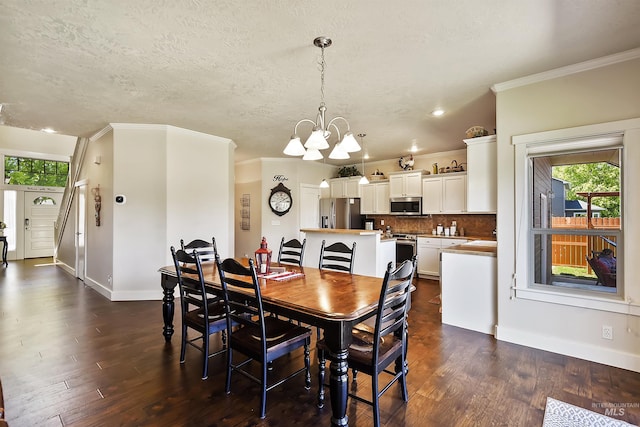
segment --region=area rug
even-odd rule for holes
[[[543,427],[605,427],[632,426],[632,424],[619,420],[579,407],[548,397],[547,399],[543,423]],[[612,404],[604,407],[611,410],[614,414],[621,409]]]
[[[429,303],[439,305],[441,304],[441,299],[439,294],[428,301]]]

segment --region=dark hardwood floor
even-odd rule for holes
[[[302,375],[270,392],[267,399],[267,418],[261,421],[256,414],[259,402],[258,386],[238,375],[234,376],[231,395],[224,394],[224,361],[222,357],[210,360],[210,378],[201,381],[200,352],[188,348],[186,364],[179,364],[180,337],[178,324],[172,343],[166,344],[162,335],[161,301],[111,302],[50,263],[50,258],[10,262],[8,268],[0,269],[0,370],[8,422],[12,426],[301,426],[330,425],[330,410],[316,408],[317,366],[313,351],[312,388],[307,392]],[[632,404],[619,419],[636,424],[640,423],[640,374],[560,355],[497,341],[490,336],[440,324],[438,305],[427,302],[439,293],[436,282],[419,279],[410,314],[409,377],[409,404],[402,404],[398,385],[394,385],[381,399],[381,419],[384,426],[541,426],[547,396],[604,414],[597,404]],[[348,404],[350,426],[372,426],[371,408],[352,399]],[[282,372],[291,364],[302,365],[302,351],[276,362],[274,372]],[[362,373],[358,378],[357,389],[368,396],[370,379]]]

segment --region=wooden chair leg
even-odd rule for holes
[[[203,370],[202,379],[205,380],[208,378],[208,372],[209,350],[209,336],[206,332],[203,335]]]
[[[180,362],[182,365],[185,361],[186,348],[187,334],[187,330],[186,325],[183,325],[182,328],[181,346],[180,355]]]
[[[225,393],[228,394],[230,393],[231,381],[232,369],[232,365],[233,361],[232,356],[233,352],[231,348],[230,347],[227,351],[227,371],[226,376]]]
[[[268,364],[263,362],[261,366],[262,368],[261,385],[262,391],[261,389],[260,410],[260,419],[264,419],[266,416],[266,405],[267,383],[267,373],[268,369],[267,366]]]
[[[374,370],[372,377],[372,401],[374,421],[374,427],[379,427],[380,423],[379,405],[378,386],[378,372]]]

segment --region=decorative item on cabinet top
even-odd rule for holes
[[[466,137],[467,138],[472,138],[486,136],[488,135],[488,131],[484,128],[481,126],[473,126],[465,131]]]
[[[370,181],[378,181],[386,179],[384,173],[380,172],[379,169],[376,169],[375,172],[370,175]]]
[[[452,166],[443,167],[439,168],[439,173],[448,173],[461,172],[465,171],[465,169],[466,163],[462,163],[458,164],[457,160],[452,160],[451,165]]]
[[[400,157],[399,162],[398,161],[400,168],[401,168],[406,171],[408,171],[413,170],[414,162],[413,155],[410,155],[408,160],[407,158],[407,161],[404,157]]]
[[[361,174],[360,172],[355,165],[351,165],[353,166],[345,166],[341,167],[338,171],[338,177],[345,177],[360,176]]]

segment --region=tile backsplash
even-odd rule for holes
[[[431,234],[432,230],[440,223],[445,227],[449,227],[452,221],[456,221],[458,230],[464,229],[465,236],[482,237],[488,237],[493,238],[493,230],[496,229],[496,214],[457,214],[437,215],[416,216],[372,215],[367,215],[368,220],[374,220],[374,229],[385,230],[387,226],[391,226],[392,232],[399,233]],[[381,220],[385,222],[381,226]]]

